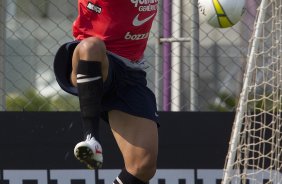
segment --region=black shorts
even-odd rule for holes
[[[118,57],[112,54],[108,53],[109,67],[108,77],[104,83],[104,93],[101,108],[102,118],[108,122],[108,112],[111,110],[119,110],[135,116],[141,117],[152,120],[158,124],[158,118],[155,95],[153,93],[147,86],[146,73],[145,71],[139,68],[134,68],[127,65],[125,61]],[[79,42],[78,41],[74,41],[65,44],[60,47],[55,57],[54,64],[54,72],[58,83],[62,89],[71,94],[77,95],[77,88],[71,85],[70,79],[71,69],[71,64],[72,56],[74,49]]]

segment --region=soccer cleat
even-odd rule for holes
[[[102,149],[102,148],[98,141],[93,137],[89,134],[86,139],[85,141],[80,142],[75,146],[74,150],[74,154],[77,159],[83,163],[85,163],[89,169],[98,169],[102,167],[103,160]]]

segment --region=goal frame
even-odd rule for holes
[[[250,72],[254,64],[254,61],[255,53],[258,49],[259,45],[259,41],[258,38],[262,31],[262,23],[265,18],[266,14],[266,9],[264,9],[267,0],[262,0],[260,6],[259,10],[259,14],[257,18],[255,27],[254,32],[254,38],[251,44],[250,52],[245,71],[242,89],[239,100],[234,121],[230,140],[229,144],[229,148],[227,154],[226,160],[225,167],[223,174],[222,184],[229,184],[229,180],[228,179],[233,173],[233,169],[232,165],[233,165],[236,154],[236,148],[239,142],[239,138],[240,131],[242,127],[242,121],[243,116],[246,111],[246,106],[244,102],[247,100],[248,94],[247,96],[248,90],[248,85],[251,79],[251,72]]]

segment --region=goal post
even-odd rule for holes
[[[253,34],[250,41],[248,59],[246,65],[242,90],[239,100],[229,145],[229,149],[227,153],[226,160],[223,172],[222,184],[282,184],[282,118],[281,120],[282,102],[282,0],[262,0],[258,10]]]

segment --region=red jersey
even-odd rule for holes
[[[158,0],[78,0],[78,16],[73,24],[73,35],[78,40],[93,36],[98,37],[105,42],[107,50],[133,61],[137,61],[142,57],[147,44],[154,17],[156,16],[158,4]]]

